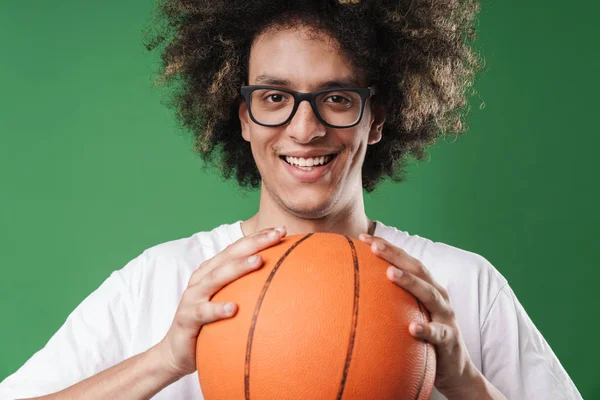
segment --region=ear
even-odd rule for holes
[[[386,118],[386,114],[384,105],[374,105],[372,108],[372,117],[371,128],[369,134],[368,143],[369,145],[377,143],[381,140],[382,136],[382,131]]]
[[[239,106],[238,116],[240,121],[242,134],[243,139],[250,143],[249,122],[249,117],[248,110],[246,102],[242,99]]]

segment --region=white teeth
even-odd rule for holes
[[[317,157],[309,158],[299,158],[295,157],[285,156],[285,159],[289,164],[302,167],[310,167],[324,164],[331,160],[332,156],[328,155],[326,156]]]

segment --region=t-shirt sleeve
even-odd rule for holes
[[[482,374],[509,399],[530,400],[544,399],[551,400],[576,400],[582,398],[576,387],[548,344],[525,311],[508,284],[505,284],[498,293],[481,328],[482,352]]]
[[[99,287],[80,303],[68,317],[65,322],[42,349],[37,352],[19,369],[0,383],[0,400],[44,395],[56,392],[73,385],[120,362],[129,356],[130,339],[132,334],[132,324],[136,317],[134,288],[132,282],[133,276],[139,272],[143,258],[143,254],[128,263],[123,269],[113,272]]]

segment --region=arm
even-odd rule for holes
[[[503,394],[476,369],[474,369],[474,375],[472,378],[472,384],[464,386],[460,392],[452,393],[447,393],[447,400],[507,400]]]
[[[135,293],[122,301],[121,296],[129,291],[127,283],[114,288],[112,283],[121,281],[121,273],[115,273],[104,285],[81,304],[43,350],[37,353],[18,371],[0,384],[0,399],[10,399],[46,395],[43,399],[80,398],[102,399],[109,398],[149,398],[177,380],[196,371],[197,336],[202,325],[233,316],[236,311],[236,304],[211,302],[211,297],[224,286],[244,275],[262,266],[263,260],[258,252],[279,242],[285,234],[285,228],[267,229],[241,239],[201,265],[192,275],[166,336],[156,345],[142,353],[126,359],[131,335],[130,321],[140,309],[140,305],[132,305],[135,298]],[[114,311],[124,309],[129,310],[124,312]]]
[[[109,398],[114,399],[148,399],[167,386],[181,378],[181,376],[165,366],[159,344],[142,353],[128,359],[100,373],[86,379],[57,393],[35,398],[36,399],[50,400],[70,398],[103,399]]]
[[[501,289],[481,327],[482,371],[487,379],[491,382],[510,398],[530,400],[542,398],[552,400],[578,400],[582,399],[581,395],[549,345],[534,324],[516,297],[508,284]]]
[[[60,391],[121,362],[132,355],[128,349],[132,334],[132,322],[137,319],[136,303],[136,286],[134,282],[139,282],[139,274],[146,262],[143,254],[129,262],[123,269],[114,272],[94,291],[77,306],[43,348],[30,357],[24,365],[0,383],[0,400],[39,396]]]

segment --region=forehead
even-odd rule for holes
[[[274,81],[297,90],[314,90],[326,82],[340,81],[353,82],[360,87],[366,85],[366,77],[352,65],[348,58],[341,52],[339,43],[326,33],[305,27],[300,26],[290,28],[270,29],[258,36],[252,45],[250,52],[249,65],[249,84],[262,84]]]

